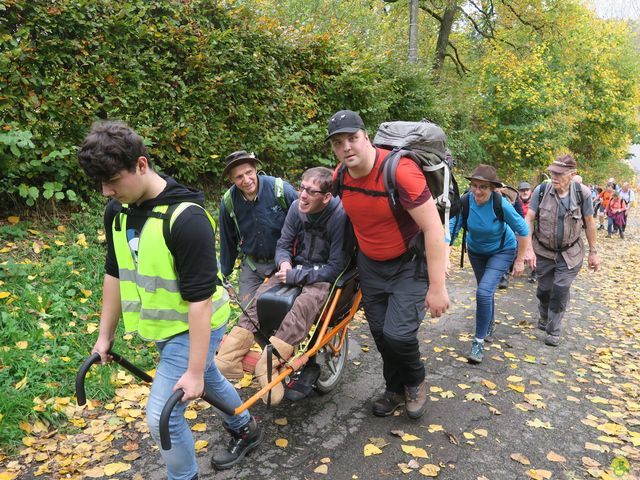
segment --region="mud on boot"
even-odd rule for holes
[[[391,416],[397,409],[405,404],[405,395],[387,390],[375,399],[372,406],[372,412],[374,416],[381,417]]]
[[[220,450],[213,455],[211,462],[213,468],[217,470],[221,470],[230,468],[241,461],[248,453],[256,449],[263,440],[264,436],[263,430],[257,423],[254,417],[251,417],[248,423],[237,431],[229,429],[225,425],[225,429],[232,436],[225,450]]]

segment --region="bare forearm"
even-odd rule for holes
[[[517,240],[517,246],[516,261],[521,261],[523,260],[528,248],[529,240],[529,236],[522,237],[520,236],[516,236]]]
[[[425,244],[425,251],[428,271],[428,275],[430,287],[437,288],[445,288],[445,280],[446,264],[448,253],[448,249],[443,239],[444,232],[441,228],[431,228],[424,232]]]
[[[103,281],[103,286],[102,307],[100,319],[99,333],[99,337],[105,340],[112,342],[114,338],[116,329],[121,315],[121,304],[119,283],[119,279],[110,275],[106,274]]]

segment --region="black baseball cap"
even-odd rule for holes
[[[350,110],[342,110],[335,113],[328,122],[328,134],[324,141],[329,140],[333,135],[341,133],[354,133],[360,130],[365,131],[365,125],[358,113]]]

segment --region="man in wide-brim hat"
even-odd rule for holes
[[[570,287],[583,264],[585,249],[582,232],[584,226],[589,247],[588,267],[596,271],[600,263],[596,248],[596,230],[590,189],[582,184],[572,181],[577,171],[577,164],[575,159],[570,153],[556,158],[548,168],[551,175],[551,182],[541,184],[534,190],[526,217],[532,236],[531,248],[527,254],[526,262],[531,268],[535,268],[538,281],[537,293],[539,313],[538,329],[546,332],[545,345],[556,346],[560,343],[561,323],[568,303]]]
[[[239,279],[239,300],[244,306],[249,301],[264,279],[275,271],[274,257],[276,245],[290,205],[297,199],[297,193],[291,185],[281,179],[266,175],[258,175],[257,168],[258,159],[255,154],[239,149],[226,157],[223,173],[233,185],[224,195],[220,207],[219,215],[221,272],[226,278],[231,274],[238,256],[242,257]]]

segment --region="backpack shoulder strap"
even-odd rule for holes
[[[470,206],[470,193],[464,193],[460,199],[461,206],[462,228],[466,230],[467,222],[469,214]]]
[[[332,185],[332,194],[336,197],[341,197],[343,189],[344,183],[344,177],[346,168],[344,164],[340,163],[334,172],[334,175]]]
[[[163,220],[163,236],[165,243],[173,255],[173,252],[170,246],[171,245],[170,238],[171,227],[172,225],[171,218],[176,210],[183,203],[175,203],[170,205],[165,213]]]
[[[236,230],[237,236],[240,241],[242,237],[234,210],[233,199],[232,197],[233,193],[234,185],[224,193],[223,198],[223,203],[227,212],[234,223]]]
[[[502,197],[499,193],[494,191],[492,194],[492,201],[494,213],[496,217],[500,222],[504,222],[504,213],[502,205]]]
[[[494,213],[499,222],[504,223],[504,213],[502,205],[502,201],[503,197],[497,192],[495,190],[492,194],[492,202]],[[504,246],[508,226],[503,225],[503,233],[501,238],[500,247],[500,251]]]
[[[287,210],[286,199],[284,193],[284,180],[280,177],[276,177],[274,185],[274,195],[276,200],[285,211]]]

